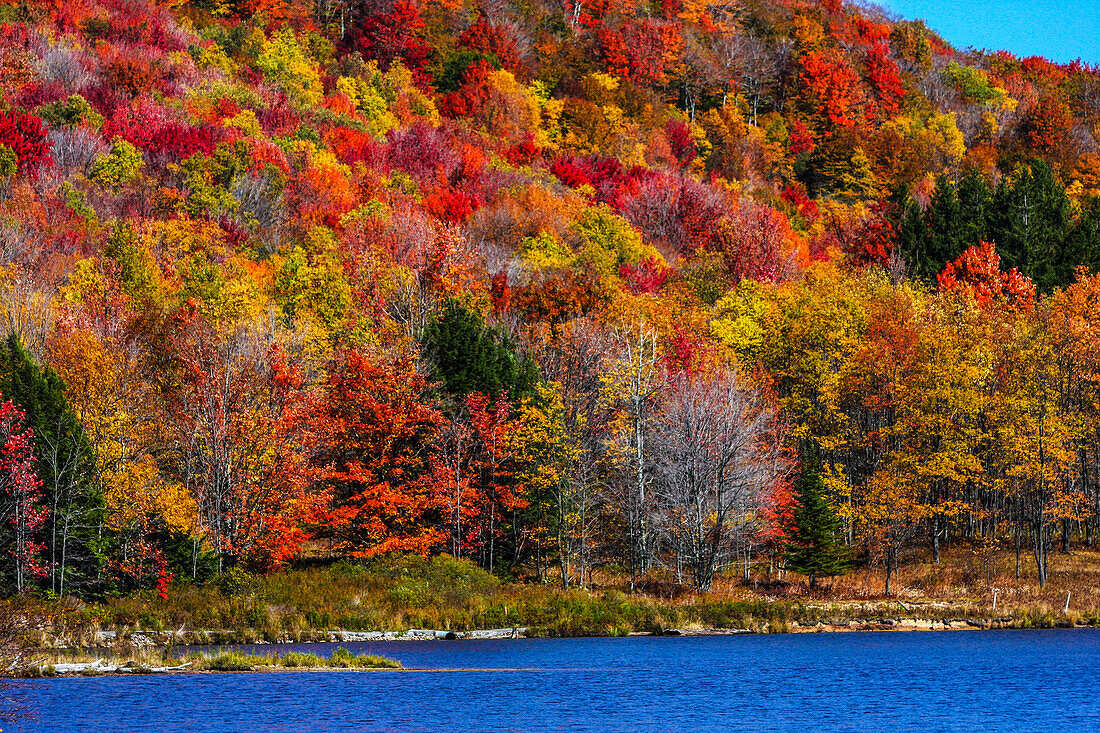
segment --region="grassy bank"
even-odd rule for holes
[[[1016,582],[1010,559],[1002,557],[989,572],[967,572],[962,557],[949,557],[940,565],[915,561],[902,571],[895,596],[885,597],[878,574],[860,570],[811,590],[798,578],[779,579],[760,574],[751,583],[728,577],[709,594],[698,594],[669,581],[651,581],[643,593],[629,594],[621,578],[599,577],[595,590],[561,590],[551,585],[505,583],[470,564],[450,558],[390,557],[363,564],[346,562],[255,576],[235,570],[205,585],[174,584],[164,600],[151,591],[73,607],[58,626],[35,640],[43,646],[95,644],[97,630],[115,630],[120,645],[137,632],[155,632],[177,644],[204,644],[324,640],[332,630],[365,631],[404,631],[410,629],[467,630],[524,626],[532,636],[619,636],[634,632],[661,633],[670,629],[728,628],[764,632],[895,618],[997,620],[997,626],[1025,628],[1100,624],[1100,553],[1081,552],[1056,558],[1052,581],[1043,589],[1024,578]]]
[[[693,625],[766,631],[808,612],[796,602],[769,602],[763,598],[737,598],[691,595],[672,600],[614,589],[560,591],[552,586],[504,583],[470,564],[444,557],[429,559],[391,558],[364,565],[348,563],[255,576],[234,571],[205,586],[175,585],[166,601],[149,592],[84,606],[70,614],[68,631],[76,643],[89,644],[91,631],[103,629],[176,632],[177,643],[216,643],[322,639],[328,630],[371,631],[430,629],[462,631],[487,628],[526,627],[530,634],[549,636],[615,636],[637,631],[654,632]]]
[[[232,650],[206,654],[195,653],[182,657],[172,657],[167,649],[148,649],[121,656],[114,654],[106,657],[62,651],[56,651],[37,656],[27,664],[11,671],[13,677],[39,678],[70,674],[93,676],[104,674],[145,674],[171,672],[232,672],[286,670],[336,670],[401,669],[402,665],[396,660],[375,655],[355,654],[344,648],[339,648],[329,657],[308,653],[294,652],[266,654],[248,654]]]

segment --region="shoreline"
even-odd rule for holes
[[[538,671],[525,668],[433,668],[402,667],[399,661],[391,666],[330,666],[263,664],[256,655],[251,658],[255,663],[233,668],[194,666],[195,658],[178,665],[155,666],[132,661],[120,662],[127,654],[110,661],[100,658],[90,662],[31,662],[25,667],[0,673],[0,678],[23,679],[150,675],[296,672],[431,672]],[[898,617],[851,621],[804,623],[792,622],[782,629],[766,630],[723,628],[697,628],[669,629],[658,632],[632,632],[620,638],[651,637],[706,637],[745,635],[965,631],[1083,629],[1097,628],[1091,623],[1067,623],[1050,627],[1023,627],[1012,617],[977,619],[939,619],[923,617]],[[411,630],[407,632],[363,632],[329,631],[329,640],[308,642],[288,641],[264,642],[244,642],[202,645],[220,647],[245,646],[275,646],[374,641],[519,640],[545,637],[523,635],[528,630],[517,627],[513,629],[495,629],[464,632],[448,632],[432,630]],[[173,644],[156,646],[149,642],[144,651],[171,649]],[[617,638],[609,636],[570,637],[573,638]],[[95,649],[112,650],[111,645]],[[208,663],[217,657],[207,656]],[[41,648],[38,653],[50,653]],[[272,659],[281,659],[277,653]]]
[[[449,667],[431,668],[427,667],[371,668],[287,667],[272,665],[258,665],[251,669],[229,670],[203,669],[146,669],[110,666],[90,667],[82,670],[58,671],[49,674],[12,676],[0,676],[0,679],[8,679],[33,682],[37,680],[100,677],[115,677],[122,678],[138,676],[194,675],[298,673],[326,674],[331,673],[351,673],[355,674],[378,673],[458,673],[481,672],[533,672],[544,671],[539,668],[513,667]]]
[[[336,629],[310,632],[304,635],[279,637],[273,640],[252,637],[249,633],[224,630],[198,630],[183,632],[131,630],[94,632],[95,642],[86,649],[114,649],[122,640],[138,648],[258,646],[379,642],[405,642],[491,640],[513,640],[533,638],[599,638],[665,636],[711,636],[755,634],[847,633],[877,631],[916,631],[1096,628],[1097,624],[1087,621],[1056,621],[1048,626],[1031,625],[1018,616],[980,617],[880,616],[860,619],[815,620],[766,623],[757,628],[688,626],[650,631],[632,631],[625,634],[583,634],[562,636],[546,633],[544,629],[523,626],[463,631],[427,629],[409,629],[405,631],[357,631]]]
[[[637,634],[791,633],[984,628],[1050,628],[1100,624],[1100,594],[1074,586],[1072,594],[1061,588],[1040,589],[1029,585],[987,591],[953,584],[936,596],[903,586],[897,596],[883,597],[841,585],[811,591],[794,586],[746,588],[737,581],[709,593],[675,593],[676,588],[648,586],[633,594],[615,584],[565,590],[552,585],[501,581],[466,562],[440,557],[427,560],[403,556],[376,560],[368,564],[336,564],[282,571],[264,576],[239,574],[202,584],[180,583],[163,599],[149,590],[94,602],[37,600],[30,610],[48,620],[27,632],[27,648],[89,650],[106,647],[119,655],[157,647],[379,642],[537,637],[619,637]],[[1100,551],[1083,559],[1100,570]]]
[[[538,638],[599,638],[665,636],[711,636],[755,634],[847,633],[877,631],[920,631],[1097,628],[1091,621],[1057,621],[1048,626],[1031,625],[1018,616],[982,617],[883,616],[861,619],[814,620],[767,623],[757,628],[690,626],[649,631],[632,631],[625,634],[584,634],[561,636],[547,633],[542,629],[523,626],[463,631],[427,629],[409,629],[405,631],[358,631],[335,629],[272,639],[256,638],[249,633],[228,630],[156,631],[135,630],[94,632],[94,642],[82,648],[110,650],[124,643],[139,649],[186,647],[272,646],[303,644],[337,644],[342,643],[507,640]]]

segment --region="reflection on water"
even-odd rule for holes
[[[4,727],[4,731],[182,731],[195,732],[258,731],[402,731],[598,731],[602,733],[653,731],[1100,731],[1100,702],[1097,695],[1100,630],[874,633],[720,637],[346,643],[349,650],[395,657],[407,667],[436,671],[224,674],[58,679],[36,682],[30,697],[40,713],[38,722]],[[258,652],[293,649],[328,654],[340,644],[243,647]]]

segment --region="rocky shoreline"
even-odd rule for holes
[[[851,620],[807,623],[791,622],[788,627],[789,633],[807,633],[830,632],[836,633],[866,631],[926,631],[1000,629],[1013,628],[1016,620],[1010,617],[981,619],[965,618],[940,618],[903,617],[899,618],[883,618],[863,620]]]
[[[537,630],[521,627],[500,628],[464,631],[424,629],[410,629],[403,631],[362,631],[336,630],[318,631],[303,637],[289,637],[272,640],[242,638],[238,632],[222,630],[176,631],[146,631],[138,630],[93,632],[90,648],[110,649],[126,644],[136,648],[152,648],[176,646],[266,645],[270,644],[464,640],[499,640],[539,637]],[[628,636],[711,636],[765,633],[833,633],[903,631],[984,630],[1021,628],[1020,619],[1010,616],[984,618],[899,616],[862,619],[840,619],[824,621],[790,621],[780,625],[766,626],[763,632],[754,629],[691,627],[632,632]],[[1061,628],[1090,628],[1090,624],[1065,622],[1054,626]]]
[[[792,621],[781,627],[768,628],[763,633],[839,633],[902,631],[971,631],[1020,628],[1019,620],[1009,616],[985,618],[941,618],[910,616],[906,617],[881,617],[857,620],[838,620],[807,622]],[[214,673],[228,671],[270,672],[275,671],[340,671],[341,667],[289,666],[257,664],[248,669],[222,669],[192,668],[192,663],[152,665],[129,661],[108,661],[98,658],[91,662],[53,663],[49,665],[49,676],[70,676],[189,673]],[[332,630],[318,633],[310,640],[314,643],[345,643],[391,641],[498,640],[528,638],[528,630],[524,626],[459,632],[443,630],[414,629],[398,632]],[[122,648],[147,651],[181,645],[181,632],[135,631],[102,631],[94,633],[95,648],[117,653]],[[632,632],[628,636],[666,636],[670,637],[726,636],[762,633],[751,629],[690,627],[650,632]],[[229,632],[207,631],[185,633],[189,641],[199,637],[224,638]],[[243,642],[249,644],[289,644],[300,643],[289,639],[272,642]],[[1059,628],[1091,628],[1087,623],[1064,623]],[[243,643],[222,641],[199,645],[235,645]],[[351,669],[346,671],[370,671],[370,668]]]
[[[304,638],[282,638],[271,641],[260,639],[242,639],[240,633],[228,630],[160,631],[127,630],[121,633],[112,630],[93,632],[91,647],[110,649],[124,643],[139,648],[148,648],[178,646],[207,646],[255,644],[330,643],[392,641],[403,641],[515,639],[524,638],[529,630],[525,627],[509,627],[504,628],[464,631],[457,631],[422,629],[409,629],[405,631],[360,631],[338,630],[317,631]]]

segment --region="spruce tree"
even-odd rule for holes
[[[1077,262],[1067,260],[1063,242],[1070,227],[1072,208],[1064,189],[1048,166],[1041,161],[1033,161],[1020,169],[1015,179],[1003,178],[993,198],[990,220],[990,234],[1001,257],[1003,269],[1016,268],[1024,275],[1030,277],[1039,291],[1045,293],[1072,280],[1073,270]]]
[[[922,207],[909,195],[908,189],[903,187],[897,190],[892,198],[898,213],[895,225],[897,234],[897,246],[913,270],[915,276],[928,280],[928,251],[931,237]]]
[[[926,262],[921,263],[921,274],[928,280],[934,282],[936,274],[943,270],[947,262],[953,261],[969,246],[963,240],[962,217],[957,187],[942,173],[936,180],[936,186],[926,211],[926,215],[930,236]]]
[[[985,178],[979,173],[970,170],[958,183],[957,192],[960,220],[959,229],[960,239],[958,243],[960,252],[983,241],[991,241],[988,226],[989,210],[992,204],[993,192]]]
[[[50,562],[49,590],[59,594],[88,593],[97,585],[103,562],[103,541],[104,500],[102,494],[93,483],[94,459],[88,438],[65,398],[65,383],[49,366],[39,365],[23,346],[18,335],[12,332],[0,348],[0,393],[26,412],[26,425],[33,430],[35,469],[42,483],[43,504],[50,510],[37,539],[46,546],[45,557]]]
[[[537,370],[532,360],[518,357],[510,340],[487,324],[481,314],[453,300],[447,300],[439,316],[429,325],[424,339],[425,353],[433,364],[435,375],[440,381],[442,390],[451,397],[460,401],[471,393],[478,392],[494,398],[503,391],[513,401],[531,391],[538,380]]]
[[[800,476],[793,487],[797,503],[788,532],[785,551],[786,569],[806,575],[812,589],[819,577],[832,577],[844,573],[848,567],[847,553],[840,538],[841,530],[840,521],[829,502],[821,472],[821,464],[816,448],[807,444],[802,451]]]
[[[1067,234],[1064,244],[1064,264],[1058,273],[1059,281],[1063,284],[1072,283],[1075,278],[1076,265],[1084,265],[1091,273],[1100,272],[1100,197],[1092,197],[1081,202],[1079,217]]]

